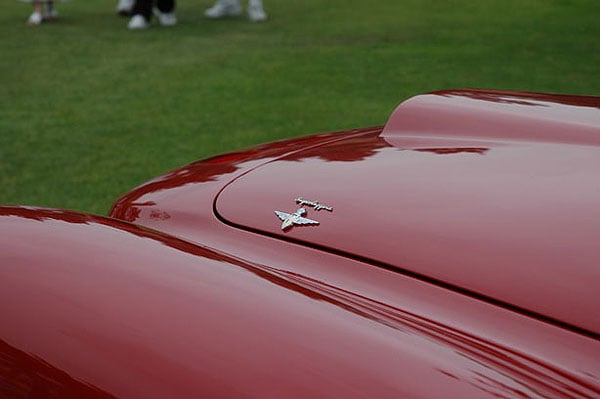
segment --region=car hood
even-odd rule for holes
[[[256,168],[230,182],[219,194],[215,202],[215,212],[226,223],[255,232],[349,256],[530,313],[553,322],[596,334],[600,333],[600,313],[596,311],[600,300],[600,247],[597,243],[600,236],[600,104],[585,97],[547,96],[489,92],[457,91],[419,96],[399,106],[381,133],[360,134],[287,155]],[[295,212],[312,223],[282,228],[283,218]]]

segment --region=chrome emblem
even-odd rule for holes
[[[302,217],[307,213],[306,208],[301,208],[292,214],[279,211],[274,211],[277,216],[283,221],[281,227],[282,231],[288,229],[296,225],[318,225],[319,223],[318,221]]]
[[[274,211],[278,218],[283,221],[281,227],[284,231],[296,225],[320,225],[318,221],[303,217],[308,213],[304,206],[313,207],[316,211],[325,210],[332,212],[333,208],[319,203],[318,201],[313,201],[307,200],[301,197],[297,197],[294,201],[301,206],[295,213],[289,213],[278,211],[279,210]]]
[[[295,199],[295,202],[301,206],[307,206],[312,207],[317,211],[319,211],[323,209],[332,212],[334,208],[320,204],[318,201],[312,201],[306,200],[301,197],[299,197]]]

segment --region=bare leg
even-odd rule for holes
[[[33,11],[41,14],[43,11],[43,7],[42,2],[33,2]]]
[[[33,4],[33,12],[30,16],[27,22],[30,25],[38,25],[42,22],[43,18],[43,7],[42,3],[38,1],[34,1]]]

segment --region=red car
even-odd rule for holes
[[[600,398],[600,97],[466,90],[422,94],[399,105],[385,126],[318,135],[273,143],[200,161],[161,176],[127,193],[114,204],[109,217],[30,207],[0,207],[0,398],[461,398]]]

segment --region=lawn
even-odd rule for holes
[[[200,158],[268,141],[311,133],[383,124],[397,103],[418,93],[447,88],[472,87],[600,95],[600,0],[375,0],[371,2],[352,0],[264,0],[271,20],[264,24],[252,24],[243,17],[220,21],[205,20],[202,15],[210,0],[180,0],[178,6],[179,25],[172,28],[153,27],[140,33],[126,30],[126,20],[114,15],[115,1],[77,0],[58,5],[61,20],[31,28],[24,23],[30,11],[30,5],[6,0],[0,18],[0,202],[74,209],[105,214],[114,198],[149,178]]]

